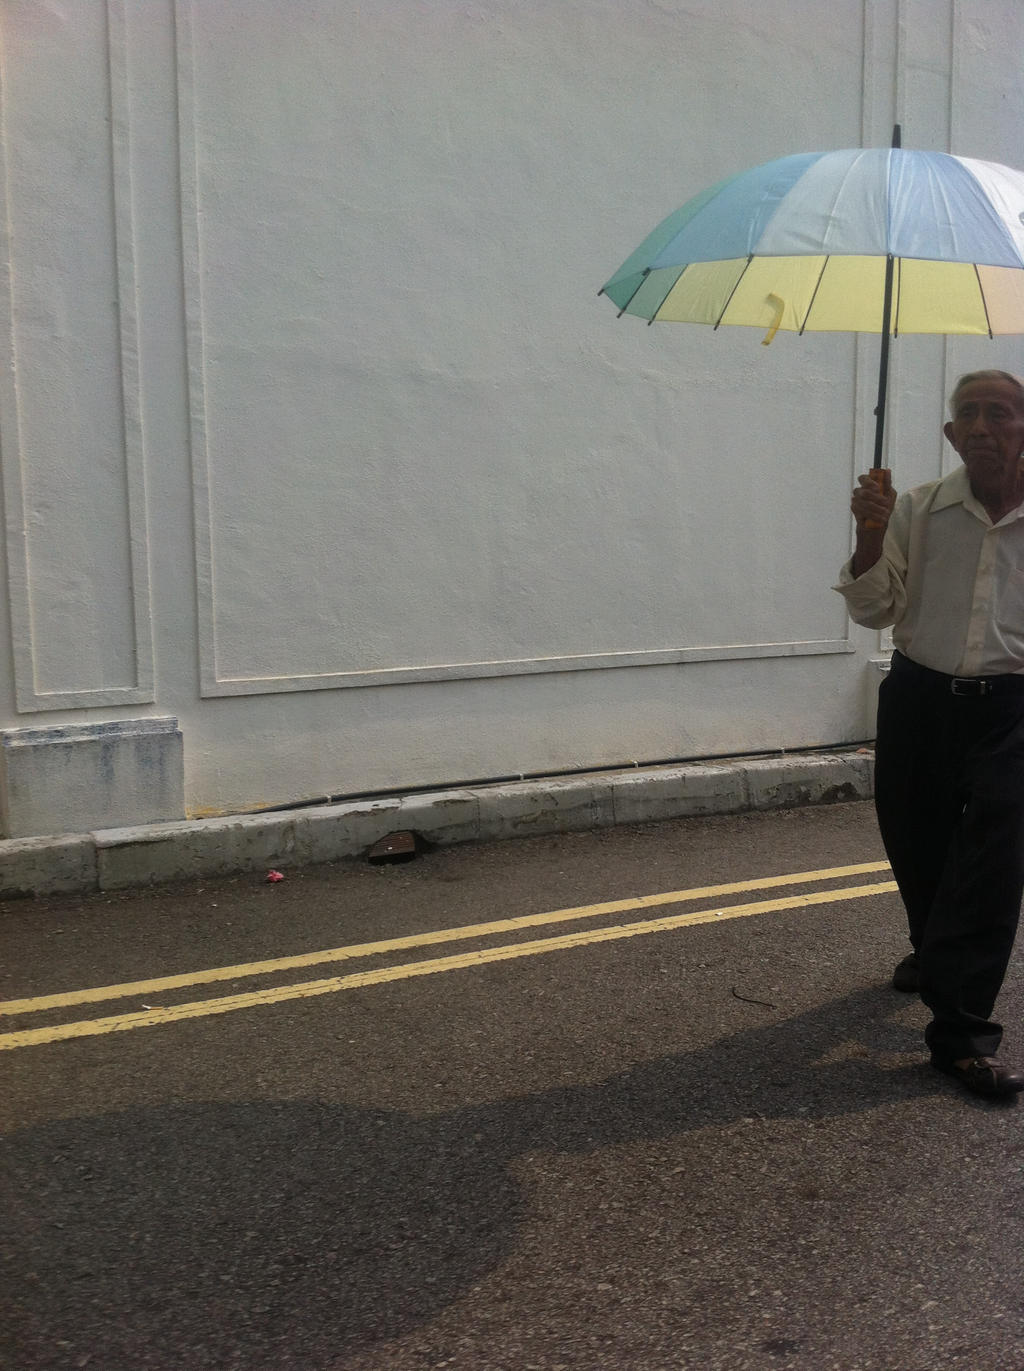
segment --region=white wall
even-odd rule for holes
[[[897,117],[905,144],[1021,164],[1023,6],[1007,0],[523,0],[9,0],[0,14],[9,268],[0,296],[7,356],[0,387],[8,582],[0,588],[0,728],[159,716],[180,720],[189,812],[218,812],[317,796],[641,760],[836,743],[868,733],[873,635],[851,634],[830,583],[849,543],[848,495],[854,472],[870,464],[878,339],[781,335],[766,349],[756,333],[619,322],[596,290],[656,222],[707,183],[788,151],[887,143]],[[1024,368],[1021,341],[902,339],[894,347],[889,450],[900,486],[941,469],[941,400],[954,374],[972,365]]]

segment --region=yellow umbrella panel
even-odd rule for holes
[[[886,258],[877,256],[740,257],[650,270],[623,312],[656,321],[758,326],[769,331],[850,331],[880,333],[883,329]],[[1009,267],[899,258],[894,261],[891,333],[991,335],[1024,333],[1024,271]]]

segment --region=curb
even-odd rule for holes
[[[273,812],[101,830],[85,834],[0,840],[0,898],[117,890],[200,877],[224,876],[276,867],[298,867],[358,857],[387,834],[408,829],[432,845],[495,840],[697,816],[734,813],[869,799],[873,792],[873,753],[862,750],[732,759],[726,763],[686,763],[454,789]]]

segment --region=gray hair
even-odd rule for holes
[[[950,414],[955,417],[955,406],[959,395],[965,387],[977,381],[998,381],[1009,382],[1017,389],[1019,405],[1024,409],[1024,381],[1019,376],[1005,371],[994,369],[985,369],[963,374],[957,381],[949,400]]]

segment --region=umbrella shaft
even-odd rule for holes
[[[876,428],[873,467],[880,468],[883,464],[882,452],[884,439],[884,426],[888,378],[893,286],[894,260],[891,254],[887,258],[886,266],[879,370],[878,397],[876,411]]]

